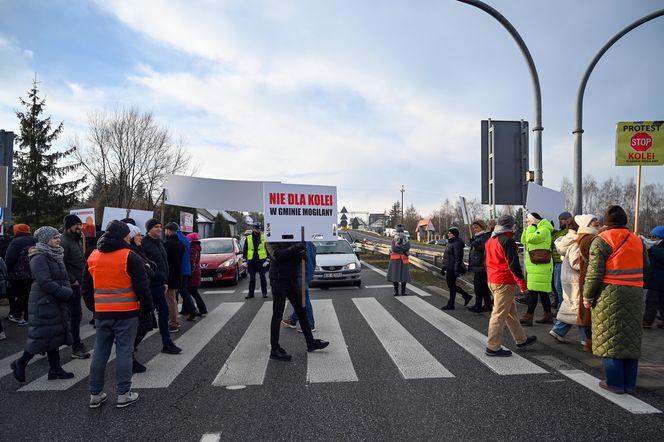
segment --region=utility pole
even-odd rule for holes
[[[404,195],[405,189],[403,184],[402,187],[400,191],[401,193],[401,223],[403,226],[404,218]]]

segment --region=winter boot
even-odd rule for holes
[[[553,322],[554,317],[552,313],[551,312],[547,312],[546,314],[545,312],[541,319],[535,321],[536,323],[541,324],[553,324],[554,320]]]
[[[586,339],[583,347],[583,351],[586,352],[591,352],[592,354],[592,340],[588,339]]]
[[[396,281],[395,283],[393,283],[394,290],[393,295],[395,296],[399,296],[399,285]]]
[[[526,313],[520,320],[520,324],[523,325],[528,326],[532,326],[533,324],[533,314],[530,314]]]

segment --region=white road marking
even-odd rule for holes
[[[200,440],[200,442],[219,442],[221,439],[221,433],[205,433]]]
[[[176,340],[175,344],[183,350],[177,355],[158,354],[146,364],[148,371],[140,376],[134,377],[132,387],[137,388],[165,388],[169,386],[194,358],[208,343],[228,322],[244,304],[244,302],[230,302],[221,304]]]
[[[331,343],[325,349],[308,353],[307,380],[313,383],[358,381],[336,313],[331,298],[322,300],[312,300],[312,306],[314,310],[317,330],[323,330],[326,338]]]
[[[236,290],[206,290],[208,291],[203,291],[202,294],[232,294],[236,292]]]
[[[12,373],[10,366],[11,362],[15,361],[17,359],[23,355],[23,351],[21,351],[0,359],[0,378]],[[95,330],[93,326],[89,324],[86,324],[80,327],[80,336],[81,340],[87,339],[89,337],[95,334]],[[37,355],[28,363],[32,364],[45,358]],[[61,346],[60,349],[67,347],[65,346]]]
[[[385,284],[381,285],[366,285],[363,287],[369,289],[388,288],[393,288],[393,285],[391,284]]]
[[[599,379],[581,370],[575,369],[562,361],[552,356],[545,355],[535,357],[542,362],[550,366],[568,378],[599,395],[633,414],[649,414],[662,413],[662,410],[657,409],[629,394],[616,394],[599,387]]]
[[[418,295],[424,297],[428,297],[432,295],[425,291],[418,288],[411,284],[407,284],[407,290],[410,290]],[[386,277],[386,272],[374,266],[362,261],[362,265],[375,272],[385,277]],[[392,285],[388,287],[393,287]]]
[[[254,292],[255,297],[256,296],[262,296],[262,293],[259,287],[258,286]],[[249,293],[249,291],[250,290],[246,289],[241,292],[245,294]],[[268,288],[267,291],[269,293],[271,292],[271,288]]]
[[[268,341],[270,322],[272,315],[272,301],[266,301],[256,315],[243,336],[212,383],[213,386],[258,385],[263,383],[269,359],[270,349]]]
[[[408,379],[454,377],[454,375],[438,362],[403,326],[382,307],[375,298],[353,298],[353,301],[403,376]]]
[[[500,375],[531,374],[540,374],[547,373],[546,370],[514,353],[511,357],[490,357],[485,354],[487,340],[486,336],[423,300],[415,297],[398,297],[398,300],[447,336],[496,373]]]

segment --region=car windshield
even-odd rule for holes
[[[327,254],[353,254],[353,251],[349,243],[345,240],[340,240],[338,241],[314,241],[314,245],[316,246],[316,255]]]
[[[232,239],[210,239],[212,240],[201,241],[201,254],[216,254],[233,253],[233,243]]]

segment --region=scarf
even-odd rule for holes
[[[40,242],[39,242],[30,249],[29,256],[32,257],[38,254],[43,254],[59,263],[64,264],[64,250],[61,246],[56,248]]]

